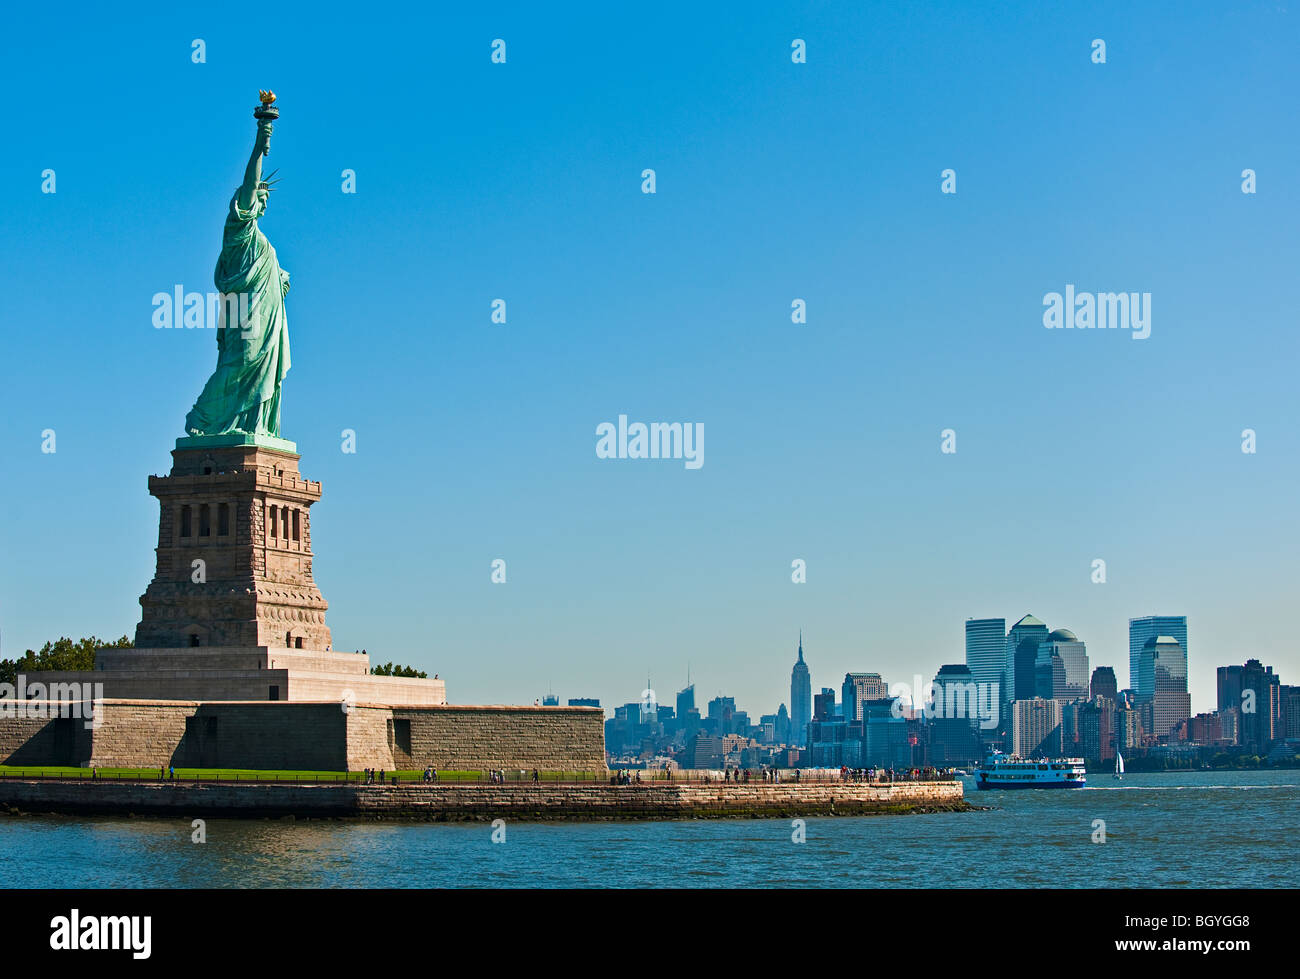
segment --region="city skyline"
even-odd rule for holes
[[[1185,616],[1146,616],[1130,620],[1135,642],[1155,630],[1142,644],[1136,688],[1120,690],[1114,668],[1106,663],[1091,669],[1084,642],[1069,629],[1052,629],[1029,613],[1007,630],[1004,659],[1027,691],[1009,701],[998,696],[999,680],[978,682],[967,663],[942,665],[932,681],[918,675],[891,683],[875,672],[846,672],[840,691],[824,685],[814,697],[806,734],[798,720],[812,686],[801,635],[791,676],[792,716],[782,702],[775,713],[761,714],[757,723],[735,698],[721,693],[708,701],[705,715],[695,708],[693,683],[677,694],[677,710],[656,710],[654,691],[643,691],[643,701],[612,705],[605,726],[606,753],[613,763],[635,767],[848,767],[974,764],[999,749],[1023,757],[1070,757],[1106,767],[1122,752],[1135,764],[1226,764],[1267,754],[1269,762],[1288,762],[1300,746],[1300,685],[1286,684],[1273,667],[1256,660],[1216,667],[1217,708],[1193,714],[1187,687],[1187,656],[1183,643],[1163,628],[1187,636]],[[967,657],[989,669],[1000,619],[967,620]]]
[[[1159,620],[1166,625],[1172,620],[1181,620],[1181,626],[1176,630],[1182,637],[1179,650],[1190,699],[1190,714],[1209,713],[1220,707],[1221,687],[1220,670],[1238,663],[1232,659],[1203,666],[1209,677],[1201,686],[1209,686],[1214,695],[1205,702],[1198,703],[1192,692],[1197,671],[1186,650],[1187,634],[1186,616],[1135,616],[1128,620],[1129,634],[1133,635],[1133,623],[1152,619]],[[843,681],[881,675],[887,689],[897,684],[905,684],[910,688],[917,676],[927,679],[936,675],[940,669],[957,665],[967,666],[966,657],[974,650],[983,651],[979,643],[972,644],[971,624],[985,625],[1006,620],[1002,619],[972,617],[966,620],[966,645],[961,655],[936,664],[932,669],[919,668],[910,672],[893,676],[872,667],[867,673],[861,663],[840,673],[830,689],[835,689]],[[1073,699],[1077,696],[1087,700],[1091,695],[1091,683],[1097,670],[1108,669],[1115,678],[1117,690],[1139,692],[1137,677],[1123,683],[1122,660],[1117,663],[1103,662],[1089,652],[1084,651],[1080,668],[1086,672],[1070,674],[1070,690],[1076,692],[1070,696],[1056,699]],[[786,699],[778,699],[772,703],[762,700],[754,702],[727,692],[735,685],[726,685],[725,681],[710,697],[726,697],[736,702],[757,703],[758,708],[765,711],[770,707],[773,712],[781,705],[791,709],[791,715],[794,720],[794,711],[791,707],[794,698],[792,689]],[[1050,629],[1030,613],[1021,618],[1029,618],[1042,625],[1043,643],[1055,646],[1061,643],[1083,647],[1086,643],[1067,629]],[[796,666],[805,665],[807,672],[807,681],[810,691],[819,691],[827,686],[816,679],[822,672],[805,657],[803,631],[799,630],[796,642]],[[693,704],[697,680],[688,673],[687,686],[676,688],[668,695],[679,697],[687,689],[691,690]],[[623,699],[617,692],[610,700],[600,700],[607,712],[611,712],[614,705]],[[1008,634],[994,645],[999,652],[999,660],[1004,656]],[[663,703],[664,692],[655,690],[657,702]],[[1246,656],[1240,662],[1261,658],[1257,656]],[[1028,699],[1043,695],[1036,690]],[[973,679],[983,682],[979,676],[972,671]],[[987,645],[987,637],[982,637],[982,641]]]
[[[1285,683],[1272,667],[1256,661],[1217,667],[1218,708],[1193,715],[1186,685],[1186,653],[1177,638],[1156,634],[1142,644],[1140,689],[1120,691],[1113,666],[1099,665],[1089,674],[1084,644],[1069,629],[1050,630],[1033,615],[1025,615],[1008,633],[1007,650],[1024,656],[1037,691],[1003,704],[999,716],[997,692],[980,686],[967,664],[945,664],[931,681],[919,676],[889,684],[878,673],[848,672],[839,691],[824,685],[814,697],[806,739],[782,702],[775,713],[761,714],[757,722],[735,697],[721,694],[709,700],[705,714],[694,708],[694,685],[678,693],[676,711],[656,707],[652,699],[613,705],[605,724],[606,752],[612,763],[636,768],[829,767],[912,766],[926,764],[974,765],[998,749],[1025,757],[1072,757],[1106,768],[1122,751],[1133,764],[1225,764],[1266,754],[1271,762],[1288,762],[1300,746],[1300,686]],[[799,703],[811,685],[801,640],[791,678],[791,699]],[[974,650],[986,644],[976,628]]]

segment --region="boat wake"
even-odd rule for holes
[[[1295,790],[1300,789],[1300,785],[1292,784],[1260,785],[1235,785],[1210,784],[1206,785],[1179,785],[1175,786],[1131,785],[1085,785],[1085,791],[1155,791],[1159,792],[1174,791],[1227,790]]]

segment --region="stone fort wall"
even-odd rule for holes
[[[0,722],[0,762],[11,765],[41,765],[54,764],[53,759],[89,756],[89,732],[85,731],[82,720],[74,718],[53,719],[44,717],[1,717]]]
[[[82,718],[29,718],[0,716],[0,765],[270,769],[337,771],[420,769],[430,765],[444,770],[533,769],[604,774],[603,712],[598,708],[493,706],[384,707],[359,705],[346,710],[337,702],[208,702],[105,699],[97,727],[89,730]]]
[[[192,702],[167,703],[138,701],[106,701],[101,706],[100,727],[85,732],[90,736],[83,743],[88,752],[70,764],[92,763],[99,767],[145,767],[169,764],[181,746],[186,730],[186,720],[200,705]],[[74,720],[75,725],[85,730],[84,720]]]
[[[358,761],[369,749],[377,758],[388,758],[388,764],[370,762],[357,766],[405,769],[437,768],[470,770],[513,769],[602,773],[606,770],[604,750],[604,713],[600,708],[576,707],[482,706],[450,706],[423,709],[397,707],[372,709],[383,718],[382,738],[378,722],[348,741],[350,749],[358,751]]]

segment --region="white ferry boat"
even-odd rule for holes
[[[1024,760],[1016,756],[994,753],[975,771],[976,787],[982,789],[1082,788],[1085,784],[1085,760],[1078,758]]]

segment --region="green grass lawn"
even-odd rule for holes
[[[208,769],[176,768],[175,779],[230,780],[343,781],[346,773],[347,780],[356,782],[365,778],[362,772],[345,773],[336,771]],[[22,766],[0,765],[0,777],[14,777],[31,776],[51,778],[64,777],[91,778],[91,769],[69,766]],[[100,779],[158,779],[159,770],[155,768],[97,768],[97,774]],[[484,781],[483,771],[438,770],[438,782]],[[544,781],[602,780],[593,776],[570,772],[541,772],[538,777]],[[423,782],[423,769],[385,772],[386,782],[395,776],[402,782]],[[520,781],[517,771],[507,773],[511,782]]]
[[[292,770],[187,769],[176,768],[175,773],[177,779],[199,777],[207,779],[226,778],[304,779],[342,779],[343,772]],[[0,776],[11,777],[30,775],[50,777],[65,776],[90,778],[92,771],[88,768],[65,766],[20,766],[0,765]],[[99,778],[158,778],[159,768],[101,768],[96,769]]]

